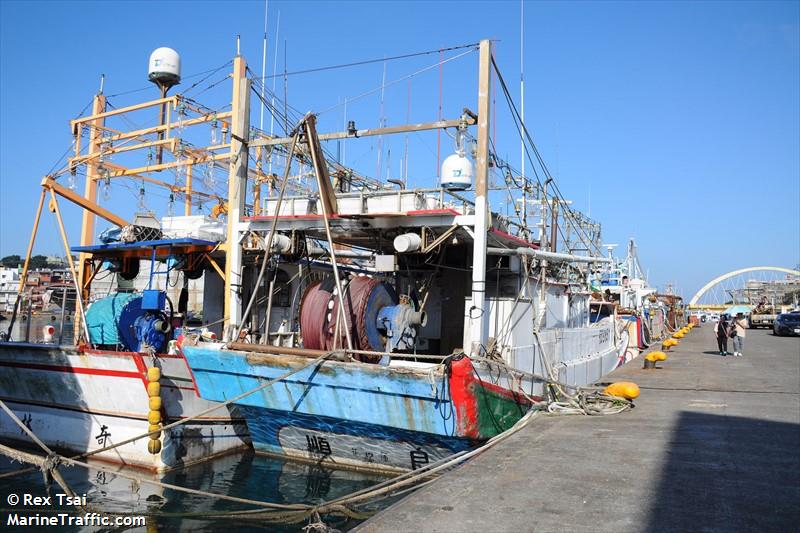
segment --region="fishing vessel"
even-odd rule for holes
[[[625,259],[617,260],[612,253],[616,245],[605,245],[611,262],[605,270],[596,274],[593,289],[602,293],[606,300],[615,302],[619,320],[626,325],[629,339],[627,358],[635,357],[639,352],[684,326],[686,322],[685,310],[681,298],[668,290],[663,294],[658,293],[657,289],[649,284],[646,273],[642,269],[635,240],[631,238],[627,244]]]
[[[251,445],[245,421],[235,405],[211,411],[215,404],[200,397],[183,355],[174,348],[174,337],[190,322],[190,311],[202,313],[204,290],[207,314],[213,315],[214,300],[222,290],[221,278],[211,267],[225,254],[219,250],[222,237],[214,223],[200,233],[203,238],[177,237],[182,217],[157,218],[145,205],[145,184],[161,185],[171,195],[183,195],[188,216],[194,197],[211,198],[211,193],[192,188],[191,168],[201,161],[206,164],[206,181],[215,169],[234,155],[229,142],[217,142],[209,151],[193,151],[180,136],[193,106],[180,96],[166,97],[167,90],[180,81],[180,59],[173,50],[162,48],[150,55],[149,79],[161,89],[161,99],[114,109],[101,91],[93,98],[92,113],[72,120],[73,154],[64,168],[41,179],[42,189],[13,313],[0,343],[0,399],[11,412],[0,412],[0,439],[32,445],[19,421],[48,446],[103,460],[163,472]],[[71,272],[71,291],[61,290],[61,310],[76,309],[75,319],[67,322],[62,311],[58,336],[53,325],[45,326],[44,332],[14,331],[14,325],[25,310],[21,309],[30,261],[45,201],[55,216]],[[113,179],[140,182],[138,212],[131,222],[99,204],[100,189],[106,204]],[[81,244],[71,248],[59,205],[65,201],[82,208]],[[192,124],[229,126],[231,113],[201,113]],[[138,121],[145,113],[152,124],[152,110],[158,110],[158,123],[148,128],[131,127],[131,116]],[[95,243],[95,218],[112,224]],[[75,191],[79,175],[85,177],[84,194]],[[168,183],[162,173],[167,170],[182,178]],[[161,432],[161,428],[199,414],[191,420]],[[205,277],[199,289],[188,290],[197,279]],[[72,261],[73,253],[79,254],[77,264]],[[75,328],[65,336],[64,328]]]
[[[84,209],[78,263],[70,264],[75,290],[75,346],[25,342],[0,342],[0,397],[45,443],[128,464],[164,471],[251,443],[260,452],[333,466],[392,472],[410,470],[479,444],[513,426],[530,409],[571,395],[635,356],[628,349],[628,330],[618,319],[616,302],[597,296],[591,282],[613,262],[601,252],[599,224],[571,208],[558,189],[516,110],[492,54],[491,41],[459,47],[478,56],[477,107],[451,119],[361,130],[350,120],[345,131],[317,133],[317,115],[290,116],[288,104],[265,92],[265,79],[255,77],[239,54],[221,81],[232,80],[229,104],[214,108],[168,90],[180,81],[180,59],[174,51],[160,48],[151,56],[150,78],[161,90],[161,99],[109,109],[103,93],[95,97],[91,114],[72,121],[75,153],[63,170],[45,178],[27,258],[31,255],[42,206],[48,197],[68,249],[58,199],[66,199]],[[343,164],[322,143],[442,130],[455,136],[454,153],[441,162],[441,178],[410,188],[407,179],[377,178]],[[499,81],[531,165],[539,164],[542,181],[515,170],[492,147],[491,79]],[[131,222],[98,204],[98,192],[124,179],[139,182],[139,212]],[[251,99],[255,95],[286,128],[282,136],[251,125]],[[169,192],[168,216],[159,218],[145,209],[146,187]],[[18,425],[7,417],[0,420],[0,434],[6,439],[25,439]],[[90,288],[108,272],[124,280],[98,294]],[[87,180],[83,196],[61,184],[84,172]],[[97,244],[94,234],[97,215],[113,225]],[[192,280],[200,282],[201,302],[189,307]],[[147,128],[131,126],[152,118],[157,109],[159,122]],[[184,216],[174,217],[174,200],[184,200]],[[506,215],[491,206],[507,194]]]
[[[261,452],[343,467],[390,471],[410,470],[478,444],[511,427],[527,410],[553,393],[550,388],[573,389],[595,381],[626,361],[627,331],[618,331],[615,303],[592,299],[591,278],[611,260],[599,254],[599,225],[571,211],[567,202],[546,185],[523,181],[515,191],[523,205],[540,205],[537,232],[526,215],[504,216],[489,208],[490,173],[508,177],[506,188],[513,188],[514,171],[489,148],[491,42],[478,44],[479,62],[477,114],[467,109],[456,119],[385,128],[357,129],[352,121],[346,131],[318,134],[313,113],[301,118],[289,135],[247,139],[249,149],[284,149],[284,175],[272,195],[251,216],[241,216],[228,241],[243,243],[240,257],[228,255],[228,262],[244,290],[225,294],[229,321],[221,342],[207,342],[191,334],[180,345],[204,399],[235,402],[245,413],[254,447]],[[455,152],[442,163],[441,179],[424,187],[407,188],[403,181],[353,183],[356,172],[329,161],[321,142],[448,128],[455,132]],[[309,163],[316,190],[299,195],[286,194],[294,156]],[[563,222],[579,235],[585,254],[558,249],[559,227]],[[242,180],[228,198],[229,213],[245,211],[245,199],[236,192],[250,189]],[[249,257],[251,268],[240,268]]]

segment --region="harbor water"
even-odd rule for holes
[[[164,483],[215,494],[283,504],[314,504],[340,497],[382,482],[387,478],[376,474],[330,469],[315,465],[284,461],[249,452],[230,454],[160,476],[134,469],[127,469],[101,462],[91,463],[107,471],[62,466],[60,470],[75,494],[86,494],[88,506],[95,510],[146,517],[146,526],[129,528],[125,531],[171,531],[213,532],[232,528],[238,531],[260,531],[301,532],[309,520],[291,524],[265,520],[228,517],[210,519],[206,515],[220,515],[254,508],[250,505],[181,492],[126,478],[111,472],[122,472]],[[7,499],[10,494],[41,496],[48,495],[39,469],[11,477],[1,476],[26,467],[5,457],[0,460],[0,489],[3,525],[10,513],[26,514],[24,505],[10,506]],[[351,529],[363,521],[360,514],[358,519],[341,516],[322,516],[327,526],[343,531]],[[46,512],[84,514],[80,508],[54,505],[45,509],[41,506],[29,507],[29,515]],[[359,507],[365,518],[390,505],[395,499],[386,499]],[[73,527],[57,528],[61,531],[78,532],[98,531],[96,527]],[[62,493],[61,489],[54,482],[50,494]]]

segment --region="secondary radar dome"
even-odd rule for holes
[[[149,59],[148,76],[149,80],[161,86],[168,88],[180,82],[180,55],[174,50],[167,47],[160,47],[152,52]]]
[[[441,187],[446,189],[461,190],[469,189],[472,185],[474,174],[473,164],[465,154],[459,153],[454,153],[446,158],[442,164],[441,173]]]

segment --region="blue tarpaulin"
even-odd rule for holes
[[[91,344],[113,345],[122,344],[119,334],[118,325],[120,315],[127,304],[132,300],[140,296],[133,293],[116,293],[99,300],[91,304],[86,313],[86,319],[90,337]]]
[[[738,305],[734,305],[727,308],[724,313],[730,315],[728,316],[735,317],[739,313],[741,313],[746,316],[748,316],[753,306],[740,304]]]

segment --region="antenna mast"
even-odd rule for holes
[[[268,12],[268,0],[265,0],[265,6],[264,29],[263,37],[262,58],[261,83],[260,96],[260,118],[259,129],[263,131],[264,125],[264,102],[266,78],[266,64],[267,42]]]
[[[520,85],[521,121],[524,129],[525,120],[524,105],[524,0],[520,0]],[[521,146],[521,174],[523,186],[522,218],[523,226],[527,227],[527,205],[528,201],[526,176],[525,145],[525,141],[523,136],[520,140]]]

